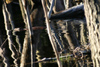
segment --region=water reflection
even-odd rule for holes
[[[0,62],[2,62],[0,65],[1,67],[5,66],[3,67],[17,67],[21,66],[24,67],[28,67],[26,66],[30,67],[31,62],[30,61],[30,48],[27,46],[29,45],[28,42],[28,37],[27,30],[25,34],[25,35],[20,34],[19,36],[18,34],[12,35],[7,35],[7,37],[9,37],[7,42],[9,43],[5,43],[4,46],[2,46],[0,50],[1,52],[0,57],[1,55],[1,60]],[[39,46],[36,52],[36,61],[40,61],[41,59],[45,57],[47,58],[51,57],[55,57],[51,47],[50,44],[49,39],[44,36],[47,36],[47,34],[44,34],[45,32],[42,33],[45,35],[40,34],[42,35],[41,38],[41,42],[39,42],[43,45],[41,46]],[[63,59],[62,60],[63,67],[92,67],[92,65],[91,61],[87,59],[81,60],[75,60],[70,58],[68,59],[65,58]],[[53,60],[51,64],[51,62],[40,63],[36,63],[36,67],[57,67],[57,63],[54,61]],[[18,38],[18,42],[17,43],[16,38]],[[24,32],[19,32],[22,33],[24,34]],[[4,38],[5,41],[7,39],[5,38]],[[1,43],[2,44],[4,42],[1,42]],[[1,40],[2,40],[2,38],[0,38]],[[20,40],[22,39],[23,41]],[[23,42],[23,45],[21,45],[22,44]],[[20,42],[20,45],[19,44]]]
[[[30,55],[31,57],[30,53],[31,49],[30,51],[29,38],[28,32],[27,30],[25,31],[21,31],[19,32],[13,31],[13,28],[16,27],[21,26],[19,27],[24,27],[24,24],[22,25],[18,23],[15,23],[18,25],[14,26],[11,20],[10,22],[9,19],[7,17],[9,17],[9,14],[7,12],[6,5],[1,6],[6,9],[3,9],[4,18],[5,16],[6,18],[4,19],[5,21],[1,23],[0,24],[4,25],[6,25],[1,27],[3,28],[0,28],[0,67],[30,67],[31,65],[31,60]],[[37,45],[36,56],[36,60],[34,61],[39,61],[44,58],[55,58],[55,56],[53,50],[49,41],[48,35],[46,34],[45,30],[40,30],[43,32],[40,35],[40,41],[37,43],[38,47]],[[93,67],[92,64],[91,60],[90,58],[80,59],[77,60],[77,58],[69,57],[67,58],[60,58],[61,62],[62,60],[63,67]],[[39,63],[32,62],[36,64],[36,66],[34,67],[57,67],[57,65],[56,60],[51,60],[53,61],[38,62]],[[19,21],[19,20],[20,19],[16,20]],[[0,15],[1,17],[2,14]],[[3,20],[3,17],[3,15],[2,18]],[[3,23],[5,23],[3,24],[1,24]],[[6,30],[6,34],[5,32]]]

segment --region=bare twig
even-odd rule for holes
[[[45,27],[39,26],[35,26],[37,27],[32,27],[32,30],[40,30],[45,29]],[[28,30],[27,28],[15,28],[14,31],[16,32],[20,31],[18,32]]]
[[[4,44],[5,44],[8,39],[7,37],[0,47],[2,48]]]
[[[28,35],[28,31],[26,31],[26,34],[24,40],[22,53],[21,58],[21,62],[20,67],[25,67],[26,59],[27,52],[29,41]]]
[[[48,14],[48,18],[50,18],[52,13],[53,7],[55,3],[55,0],[52,0],[50,8]]]
[[[33,61],[35,61],[35,45],[33,43],[33,34],[32,25],[30,19],[30,15],[28,1],[26,0],[21,0],[21,3],[22,7],[21,5],[22,11],[23,12],[24,10],[23,18],[26,25],[27,28],[28,26],[29,34],[30,43],[31,51],[31,67],[35,66],[34,67],[36,66],[34,64],[33,66]],[[34,53],[33,52],[33,47],[34,49]],[[33,57],[33,53],[34,55]],[[19,2],[20,2],[20,1],[19,0]]]
[[[13,45],[12,47],[13,42],[11,33],[10,29],[11,30],[10,26],[10,22],[12,26],[12,30],[14,27],[12,19],[12,15],[8,10],[7,5],[4,1],[3,8],[3,13],[5,26],[6,31],[7,35],[8,42],[9,46],[9,48],[12,53],[11,57],[14,59],[14,63],[16,67],[18,66],[17,61],[17,59],[15,57],[15,53],[16,53],[13,49]]]
[[[50,27],[49,20],[48,15],[47,17],[47,12],[45,6],[44,0],[41,0],[44,12],[46,20],[44,21],[46,21],[47,31],[48,35],[52,45],[54,51],[57,58],[57,62],[59,67],[62,67],[61,60],[60,62],[59,56],[56,45],[55,44],[53,41],[53,40]]]

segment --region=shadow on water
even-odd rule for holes
[[[8,26],[4,26],[7,24],[4,24],[3,16],[2,11],[1,11],[0,12],[0,26],[1,24],[0,29],[0,47],[1,45],[0,50],[0,67],[19,67],[23,61],[21,61],[21,56],[23,47],[26,47],[25,52],[26,52],[25,55],[24,59],[26,59],[25,62],[26,60],[25,65],[25,67],[30,67],[31,65],[30,51],[30,47],[28,46],[29,44],[28,34],[27,31],[15,32],[12,30],[13,31],[8,31],[10,30],[5,28]],[[47,34],[45,30],[42,30],[42,33],[40,35],[40,39],[39,46],[37,46],[36,57],[36,61],[39,61],[44,58],[54,58],[55,56],[51,45]],[[69,57],[65,58],[60,58],[61,62],[62,60],[63,67],[92,67],[92,65],[90,57],[85,59],[81,59],[77,60],[77,58]],[[13,7],[14,11],[13,14],[17,14],[15,15],[14,16],[15,28],[18,27],[23,27],[26,25],[23,22],[22,18],[20,14],[20,12],[19,12],[15,9]],[[35,63],[36,65],[36,67],[57,67],[57,65],[56,60],[50,60],[52,61],[39,62]],[[1,1],[0,4],[0,10],[1,10],[2,10]],[[26,44],[27,42],[27,45],[25,46],[23,46],[24,42]],[[14,6],[18,9],[19,9],[21,8]],[[6,34],[7,32],[7,31],[11,34]],[[8,23],[7,25],[9,26]]]

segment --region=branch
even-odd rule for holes
[[[77,52],[77,57],[76,57],[76,55],[73,54],[65,55],[64,56],[60,56],[60,60],[61,58],[68,58],[68,57],[78,58],[78,59],[82,59],[83,57],[85,58],[87,56],[87,54],[90,54],[91,52],[89,50],[87,51],[86,50],[83,50],[83,51],[79,51],[80,53]],[[40,62],[54,61],[58,59],[56,57],[53,57],[53,58],[44,58],[39,61],[37,61],[32,63],[40,63]],[[80,53],[82,53],[80,54]],[[82,54],[82,55],[81,55]]]
[[[51,15],[50,20],[60,20],[73,19],[81,19],[85,17],[84,14],[84,5],[83,4],[81,5],[75,6],[66,10],[61,11],[55,14]]]
[[[45,20],[47,28],[47,32],[52,46],[54,51],[57,58],[57,62],[59,67],[62,67],[61,60],[60,62],[59,56],[55,42],[53,42],[53,38],[51,32],[49,21],[49,17],[48,19],[46,8],[45,5],[44,0],[41,0],[44,12],[44,13],[46,20]]]
[[[20,8],[21,6],[22,8],[25,13],[24,16],[26,17],[23,17],[25,24],[26,22],[26,27],[28,28],[29,32],[30,45],[31,49],[31,67],[35,67],[35,64],[33,64],[33,61],[35,61],[35,46],[33,43],[33,33],[32,26],[30,18],[30,15],[28,1],[26,0],[20,0],[22,1],[19,0],[19,2],[21,2]],[[32,51],[34,50],[34,52]],[[23,14],[23,13],[22,12],[22,14]],[[34,54],[34,57],[33,55]],[[33,48],[34,48],[34,49],[33,49]]]
[[[40,30],[45,29],[45,27],[39,26],[35,26],[37,27],[32,27],[32,30]],[[28,30],[27,28],[15,28],[14,31],[17,32]]]
[[[50,18],[52,13],[53,7],[55,3],[55,0],[52,0],[50,8],[48,14],[48,18]]]

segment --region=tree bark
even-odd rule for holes
[[[90,49],[91,47],[91,52],[92,56],[93,64],[94,67],[100,67],[100,23],[99,25],[100,21],[100,0],[85,0],[85,5],[84,3],[85,11],[85,15],[86,17],[88,30],[89,34],[88,39],[89,37],[89,41],[91,45]]]

